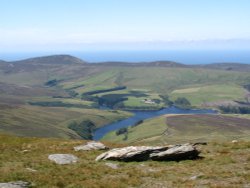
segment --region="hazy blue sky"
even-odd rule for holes
[[[250,48],[250,0],[0,0],[0,51],[27,50],[71,50],[94,49],[110,49],[114,48],[121,49],[131,48],[138,49],[148,48],[152,49],[177,48],[198,48],[203,47],[234,48],[238,49],[243,48]]]

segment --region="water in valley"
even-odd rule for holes
[[[124,127],[128,127],[133,125],[140,121],[140,120],[144,120],[162,115],[167,114],[213,114],[218,113],[214,110],[210,109],[183,109],[172,106],[172,107],[161,109],[163,110],[153,111],[130,111],[135,114],[133,116],[123,120],[109,124],[95,130],[93,137],[94,140],[99,140],[106,134],[111,131],[113,131]]]

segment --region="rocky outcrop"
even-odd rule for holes
[[[159,146],[152,147],[150,146],[132,146],[121,148],[116,148],[106,152],[100,155],[96,158],[96,161],[105,160],[126,161],[144,161],[148,160],[165,161],[177,161],[189,159],[194,159],[198,157],[199,153],[199,152],[194,145],[195,144],[185,144],[181,145]]]
[[[194,159],[198,157],[199,152],[194,146],[194,145],[189,144],[186,144],[182,145],[178,145],[171,147],[164,151],[150,154],[150,158],[153,160],[162,161],[168,161],[172,160],[176,161],[188,159]]]
[[[97,150],[104,150],[109,148],[107,147],[103,144],[101,142],[97,142],[93,141],[92,142],[88,142],[86,145],[82,145],[74,147],[74,148],[75,151],[79,151],[84,150],[82,151]]]
[[[96,158],[96,161],[105,160],[109,160],[126,161],[144,161],[149,159],[149,156],[151,153],[163,151],[167,149],[167,147],[160,147],[142,146],[128,146],[130,147],[119,148],[115,148],[100,155]]]
[[[53,161],[57,164],[67,164],[76,163],[78,160],[79,159],[75,156],[71,154],[51,154],[53,155],[49,155],[48,158],[49,160]]]
[[[17,181],[15,182],[1,183],[0,184],[0,188],[27,188],[30,184],[27,182],[21,181]]]

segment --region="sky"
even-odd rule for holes
[[[0,0],[0,52],[24,51],[75,50],[101,50],[130,49],[139,50],[150,49],[154,50],[171,49],[206,48],[217,49],[250,49],[250,0],[42,0],[38,1],[32,0]]]

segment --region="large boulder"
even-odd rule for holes
[[[67,164],[76,163],[78,160],[79,159],[75,156],[71,154],[52,154],[48,156],[48,159],[55,162],[57,164]]]
[[[103,144],[100,142],[90,141],[92,142],[88,142],[86,145],[82,145],[74,147],[74,150],[77,151],[84,150],[82,151],[97,150],[104,150],[109,148],[107,147]]]
[[[96,161],[104,160],[108,160],[127,161],[144,161],[149,159],[151,153],[163,151],[164,151],[169,147],[162,146],[158,147],[144,146],[128,146],[130,147],[116,148],[111,150],[104,153],[100,155],[96,158]]]
[[[153,153],[150,154],[150,158],[153,160],[165,161],[172,160],[176,161],[188,159],[194,159],[198,157],[199,153],[199,152],[193,145],[189,144],[184,144],[182,145],[178,145],[171,147],[166,150],[161,152]]]
[[[193,144],[185,144],[181,145],[159,146],[132,146],[121,148],[116,148],[106,152],[100,155],[96,158],[96,161],[105,160],[126,161],[141,161],[150,160],[168,161],[172,160],[177,161],[189,159],[194,159],[198,157],[199,153],[199,152]]]
[[[27,188],[30,184],[27,182],[21,181],[17,181],[15,182],[1,183],[0,184],[0,188]]]

